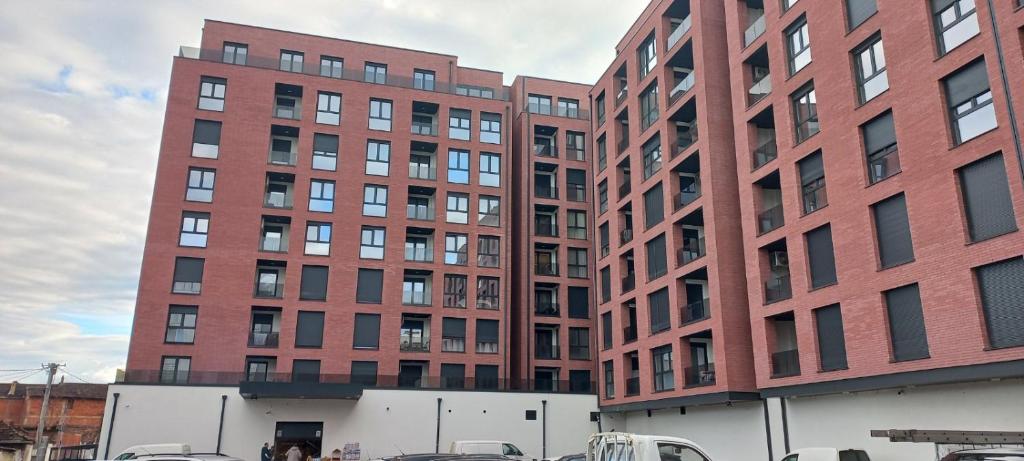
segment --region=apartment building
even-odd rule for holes
[[[523,433],[544,457],[557,426],[680,435],[698,442],[719,459],[779,459],[792,449],[810,446],[863,447],[877,460],[934,456],[933,447],[870,438],[875,429],[1019,430],[1024,424],[1024,238],[1024,143],[1024,7],[1019,0],[653,0],[615,46],[615,58],[593,86],[518,75],[506,87],[501,73],[458,66],[457,57],[207,20],[200,49],[186,49],[175,59],[125,384],[111,387],[133,403],[162,394],[204,409],[209,396],[238,385],[222,397],[234,410],[264,418],[252,428],[290,434],[292,421],[315,421],[332,442],[357,432],[377,450],[390,450],[382,435],[398,423],[375,412],[420,422],[436,418],[437,431],[414,440],[422,452],[470,432],[489,440]],[[444,408],[463,424],[458,434],[442,431]],[[334,399],[320,407],[300,404],[304,398]],[[248,434],[227,442],[242,447],[254,442]],[[388,388],[429,388],[434,392],[409,393]],[[568,419],[549,426],[548,411]],[[273,417],[275,401],[291,409]]]

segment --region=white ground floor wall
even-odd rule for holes
[[[683,415],[678,408],[638,412],[606,414],[604,420],[605,429],[682,437],[693,440],[708,451],[714,461],[781,460],[785,453],[785,439],[788,435],[790,449],[814,447],[859,448],[867,450],[873,461],[922,461],[935,459],[936,446],[928,443],[892,443],[887,439],[870,437],[870,430],[895,429],[1000,431],[1024,431],[1024,380],[1005,380],[996,382],[981,382],[785,399],[787,424],[783,424],[782,400],[773,398],[766,401],[769,412],[766,426],[763,401],[688,408]],[[768,454],[768,432],[770,428],[773,457]]]
[[[322,448],[325,452],[359,442],[362,460],[404,453],[434,452],[438,423],[438,399],[441,398],[440,449],[445,453],[453,440],[502,440],[512,442],[525,452],[539,459],[543,453],[543,425],[547,428],[546,456],[584,452],[588,435],[597,431],[597,423],[590,422],[590,413],[597,410],[597,396],[564,394],[459,391],[401,390],[366,390],[358,400],[243,399],[235,387],[110,385],[108,391],[107,405],[99,445],[99,456],[103,458],[109,437],[110,443],[108,459],[131,445],[154,443],[189,443],[194,452],[215,452],[223,396],[227,397],[225,401],[221,452],[251,461],[259,460],[261,444],[274,441],[276,422],[323,422]],[[119,394],[112,428],[110,423],[115,393]],[[526,420],[526,410],[536,410],[536,420]]]

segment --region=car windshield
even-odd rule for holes
[[[131,452],[124,452],[126,453],[122,453],[115,458],[116,461],[124,460],[133,459],[135,454]]]
[[[514,446],[510,444],[503,444],[503,454],[506,455],[518,456],[522,456],[522,452]]]

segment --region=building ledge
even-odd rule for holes
[[[343,383],[291,382],[266,382],[244,381],[239,384],[239,394],[246,399],[276,398],[313,399],[339,399],[358,400],[362,395],[364,386],[360,384]]]
[[[600,407],[602,413],[653,410],[678,407],[722,404],[741,401],[754,401],[762,399],[758,392],[740,392],[726,391],[722,392],[678,397],[671,397],[660,399],[614,405],[604,405]]]

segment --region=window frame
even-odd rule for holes
[[[375,176],[389,176],[391,146],[391,142],[381,140],[367,139],[366,163],[365,174]],[[377,168],[383,168],[383,174],[377,172]],[[382,157],[387,157],[383,160],[381,160]],[[373,163],[374,168],[370,168]],[[378,166],[383,164],[383,167]]]
[[[334,125],[340,125],[342,105],[342,95],[338,93],[322,91],[318,91],[317,96],[317,105],[316,110],[315,123],[319,124]]]
[[[445,238],[444,265],[453,265],[464,266],[468,265],[469,243],[469,235],[464,233],[457,233],[447,232]]]
[[[477,276],[476,309],[495,310],[500,309],[500,278],[489,276]]]
[[[469,194],[456,192],[448,192],[446,196],[446,214],[445,221],[449,223],[460,224],[468,224]],[[454,200],[455,207],[452,206]]]
[[[801,16],[787,27],[784,32],[787,56],[787,66],[789,71],[789,75],[793,76],[812,62],[811,49],[811,44],[809,36],[809,26],[806,16]],[[806,58],[803,57],[806,52]]]
[[[385,255],[386,233],[386,228],[379,226],[370,226],[362,225],[360,231],[360,246],[359,259],[383,260]],[[374,256],[379,252],[379,257]]]
[[[192,305],[179,305],[173,304],[169,306],[164,341],[165,344],[194,344],[198,317],[198,306]],[[185,340],[172,340],[172,329],[175,333],[174,338],[176,339],[180,330],[184,335],[191,339]],[[180,316],[177,324],[174,323],[175,315]],[[191,316],[191,325],[185,320]]]
[[[413,72],[413,88],[428,91],[435,91],[436,83],[436,74],[434,71],[430,70],[416,68]]]
[[[320,58],[320,76],[324,77],[340,79],[344,77],[344,60],[333,56],[321,55]]]
[[[362,216],[373,217],[386,217],[387,215],[389,189],[388,186],[376,184],[364,184],[362,212]],[[379,215],[375,210],[376,207],[383,208]]]
[[[333,224],[329,222],[306,221],[306,231],[304,237],[304,254],[309,255],[330,256],[330,249],[331,237],[333,230]],[[311,243],[315,249],[325,245],[327,250],[322,252],[314,250],[311,251]],[[313,240],[310,239],[312,230]]]
[[[296,73],[303,73],[304,59],[304,53],[296,51],[284,49],[280,49],[279,65],[278,70]]]
[[[179,237],[178,246],[183,247],[206,248],[208,243],[209,230],[211,214],[207,212],[203,212],[183,211],[179,231]],[[195,238],[195,244],[187,243],[192,241]]]
[[[188,201],[204,203],[212,203],[216,178],[216,170],[211,168],[192,167],[190,166],[187,173],[186,190],[185,200]],[[193,195],[193,191],[197,194],[209,194],[209,199],[205,200],[198,198]],[[193,186],[194,179],[198,180],[198,186]],[[209,178],[209,187],[204,186]]]
[[[443,307],[448,308],[468,308],[468,276],[464,274],[443,274]]]
[[[392,131],[393,114],[393,101],[379,98],[370,98],[368,109],[368,129],[376,131],[383,131],[388,132]]]
[[[880,33],[876,33],[854,49],[853,56],[858,96],[859,104],[865,104],[888,90],[889,88],[883,38]],[[866,90],[868,84],[879,78],[884,79],[884,88],[880,89],[869,97]],[[868,72],[865,66],[865,56],[872,69],[870,75],[864,75]]]
[[[336,190],[336,185],[335,181],[316,178],[311,178],[310,183],[309,196],[307,208],[309,212],[333,213],[334,209],[334,202]],[[320,209],[320,204],[329,205],[328,209]]]
[[[461,149],[449,148],[448,152],[447,173],[447,182],[453,184],[470,184],[470,172],[471,168],[470,151],[465,149]]]
[[[484,267],[495,268],[500,267],[500,237],[491,235],[478,235],[477,240],[477,267]]]
[[[218,77],[206,76],[200,76],[200,81],[197,105],[197,109],[202,110],[221,112],[225,111],[227,79]],[[218,89],[220,94],[218,97]]]
[[[820,132],[820,122],[818,117],[815,87],[813,80],[799,89],[790,96],[795,133],[795,144],[800,144]],[[802,120],[801,111],[806,112],[807,118]]]
[[[386,84],[387,80],[387,64],[366,61],[364,64],[364,72],[363,81],[369,83],[382,84]]]

